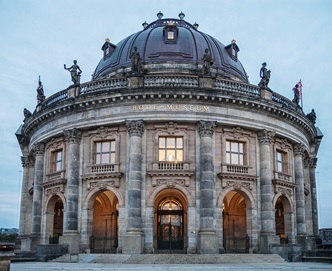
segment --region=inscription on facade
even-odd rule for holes
[[[138,111],[161,111],[165,110],[170,111],[174,111],[203,112],[210,112],[210,110],[209,106],[197,105],[190,105],[172,104],[168,104],[160,105],[156,104],[154,105],[134,105],[132,106],[132,110],[133,112]]]

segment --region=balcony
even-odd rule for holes
[[[162,171],[174,171],[189,170],[189,164],[188,162],[176,161],[159,161],[153,163],[153,170]]]

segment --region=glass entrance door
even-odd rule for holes
[[[184,213],[181,202],[177,198],[171,197],[165,197],[160,203],[158,207],[157,216],[157,247],[160,252],[164,251],[170,253],[175,250],[179,251],[184,249],[184,228],[183,217]]]
[[[163,250],[183,250],[183,211],[163,211],[158,214],[158,249]]]

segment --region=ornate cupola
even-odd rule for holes
[[[225,48],[227,51],[230,57],[234,59],[236,62],[238,58],[238,53],[240,50],[236,43],[236,40],[233,39],[229,45],[225,46]]]
[[[102,47],[101,49],[104,53],[104,57],[106,57],[112,54],[112,53],[116,47],[116,46],[111,43],[110,42],[109,38],[107,38],[106,37],[105,42]]]

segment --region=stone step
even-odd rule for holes
[[[72,255],[67,254],[51,261],[53,262],[77,262],[77,258],[80,263],[104,263],[127,264],[228,264],[235,263],[233,264],[254,263],[282,263],[286,261],[277,254],[216,254],[212,255],[192,254],[135,254],[131,255],[127,254],[86,254]]]

